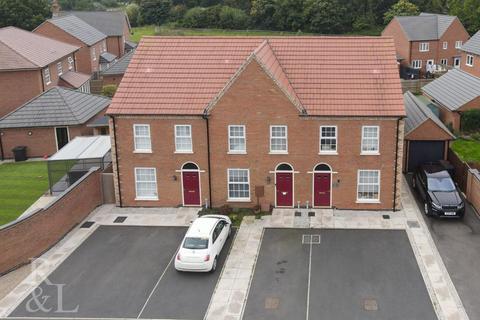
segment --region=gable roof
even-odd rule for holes
[[[65,83],[72,87],[77,89],[79,88],[89,80],[90,80],[91,76],[89,75],[78,72],[72,71],[68,71],[60,76],[60,79]]]
[[[193,114],[202,115],[208,107],[250,59],[255,59],[289,98],[309,115],[354,116],[404,116],[403,101],[393,40],[389,38],[375,37],[173,37],[144,37],[136,51],[108,110],[109,114],[171,114],[180,115]]]
[[[44,92],[17,109],[0,119],[0,128],[46,127],[50,126],[67,125],[79,125],[85,123],[105,108],[110,104],[110,99],[100,96],[93,95],[60,87],[54,87]]]
[[[73,15],[79,18],[98,30],[108,36],[122,36],[125,24],[126,24],[129,30],[131,30],[130,24],[127,15],[122,11],[60,11],[58,16],[64,16]]]
[[[417,16],[396,16],[395,18],[399,23],[407,37],[410,41],[431,40],[436,40],[440,38],[456,18],[455,16],[451,16],[438,14],[422,13]]]
[[[68,44],[55,40],[27,31],[14,27],[5,27],[0,29],[0,71],[5,70],[28,69],[37,69],[42,68],[78,50],[79,47]]]
[[[109,68],[102,72],[103,75],[123,75],[125,72],[131,60],[135,51],[134,49],[123,56],[115,63],[109,67]]]
[[[461,51],[462,50],[466,52],[471,53],[478,55],[480,55],[480,30],[479,30],[461,47]]]
[[[423,92],[440,104],[452,111],[454,111],[460,108],[467,103],[480,96],[480,78],[474,76],[459,69],[452,69],[445,74],[431,82],[422,88]]]
[[[66,32],[84,43],[89,46],[93,45],[106,38],[107,36],[84,21],[73,15],[68,16],[60,17],[53,18],[46,21],[51,23]]]
[[[454,139],[455,137],[441,121],[430,109],[427,105],[426,105],[419,99],[413,94],[408,90],[404,95],[405,108],[407,116],[405,120],[405,136],[412,132],[426,121],[430,119],[439,127],[443,130]]]

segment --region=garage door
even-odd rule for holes
[[[408,171],[411,172],[415,170],[418,166],[426,162],[438,161],[444,159],[444,153],[445,141],[410,141],[409,147],[408,158]]]

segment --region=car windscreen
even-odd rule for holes
[[[432,178],[428,178],[428,190],[434,192],[451,192],[456,190],[455,186],[451,178],[447,177],[441,177],[443,178],[437,177],[433,178],[432,176]]]
[[[208,238],[192,237],[186,237],[184,243],[183,248],[190,249],[197,249],[195,250],[202,249],[207,249],[208,247]]]

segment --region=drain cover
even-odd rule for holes
[[[95,223],[92,221],[86,221],[88,222],[84,222],[80,227],[81,228],[89,228]]]
[[[278,309],[279,305],[279,298],[274,297],[270,297],[265,299],[265,309]]]
[[[418,222],[419,221],[414,221],[410,220],[406,222],[408,223],[407,224],[409,228],[420,228],[420,226]]]
[[[378,305],[376,300],[374,299],[365,299],[364,302],[364,309],[367,311],[377,311],[378,309]]]
[[[299,211],[295,211],[294,215],[295,213],[295,217],[300,217],[301,216],[301,212]]]
[[[390,219],[390,215],[382,215],[383,219]]]
[[[320,244],[321,239],[320,235],[316,234],[305,234],[303,235],[302,236],[302,244]]]
[[[314,211],[310,211],[309,213],[308,211],[308,216],[310,217],[314,217],[315,216],[315,212]]]
[[[122,223],[128,218],[125,216],[118,216],[114,221],[114,223]]]

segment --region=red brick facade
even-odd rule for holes
[[[2,97],[0,100],[0,118],[9,113],[36,96],[52,87],[57,86],[59,82],[59,77],[57,69],[57,63],[61,62],[63,73],[67,72],[69,69],[68,58],[75,59],[73,54],[64,57],[52,63],[48,67],[49,69],[51,82],[47,85],[43,73],[43,69],[23,71],[10,71],[0,72],[0,96]],[[75,71],[75,66],[73,66],[73,71]]]
[[[461,51],[455,47],[456,41],[462,41],[463,44],[469,39],[469,35],[458,18],[455,19],[441,37],[440,39],[428,39],[420,41],[410,41],[401,26],[397,19],[394,18],[385,28],[382,32],[382,36],[388,36],[394,38],[397,55],[402,58],[401,65],[407,67],[411,67],[414,60],[421,60],[421,71],[423,72],[427,71],[425,67],[428,60],[433,60],[435,64],[441,64],[442,59],[447,59],[447,66],[453,66],[454,58],[461,56]],[[420,52],[420,43],[429,43],[429,50],[425,52]],[[447,47],[445,50],[442,43],[447,42]]]
[[[401,163],[403,148],[403,121],[397,117],[319,117],[302,116],[298,110],[254,60],[246,68],[211,110],[208,119],[210,143],[210,173],[208,166],[207,120],[199,116],[114,116],[111,127],[113,158],[118,158],[115,168],[116,187],[117,203],[123,206],[183,206],[181,166],[187,162],[194,162],[200,168],[201,194],[202,205],[210,198],[209,185],[211,185],[211,204],[216,207],[226,204],[235,207],[252,207],[259,204],[265,209],[275,205],[275,168],[282,163],[289,163],[294,169],[294,206],[299,202],[303,206],[312,204],[312,171],[317,164],[324,163],[332,168],[331,206],[343,209],[380,209],[388,210],[399,206]],[[380,170],[380,192],[379,201],[374,203],[364,203],[357,201],[357,173],[361,170]],[[239,202],[228,201],[227,168],[249,169],[250,200]],[[136,201],[135,178],[134,171],[136,167],[156,168],[158,200]],[[319,132],[322,125],[337,126],[338,155],[319,155]],[[269,154],[270,125],[286,125],[288,129],[288,154]],[[361,155],[362,127],[366,125],[380,127],[380,149],[377,155]],[[228,125],[244,125],[246,129],[246,154],[228,154]],[[193,153],[183,154],[175,153],[174,125],[190,124],[192,129]],[[152,153],[134,153],[133,124],[150,124]],[[265,194],[258,198],[255,191],[259,186]]]
[[[461,57],[461,68],[462,70],[471,74],[477,77],[480,77],[480,55],[477,55],[472,53],[462,52]],[[467,56],[472,56],[473,58],[473,64],[471,65],[467,65]]]
[[[46,21],[33,31],[35,33],[41,34],[50,38],[80,47],[79,51],[75,55],[77,71],[82,73],[91,74],[94,72],[99,71],[99,57],[102,52],[102,46],[104,39],[90,46],[87,45],[63,30],[48,21]]]

